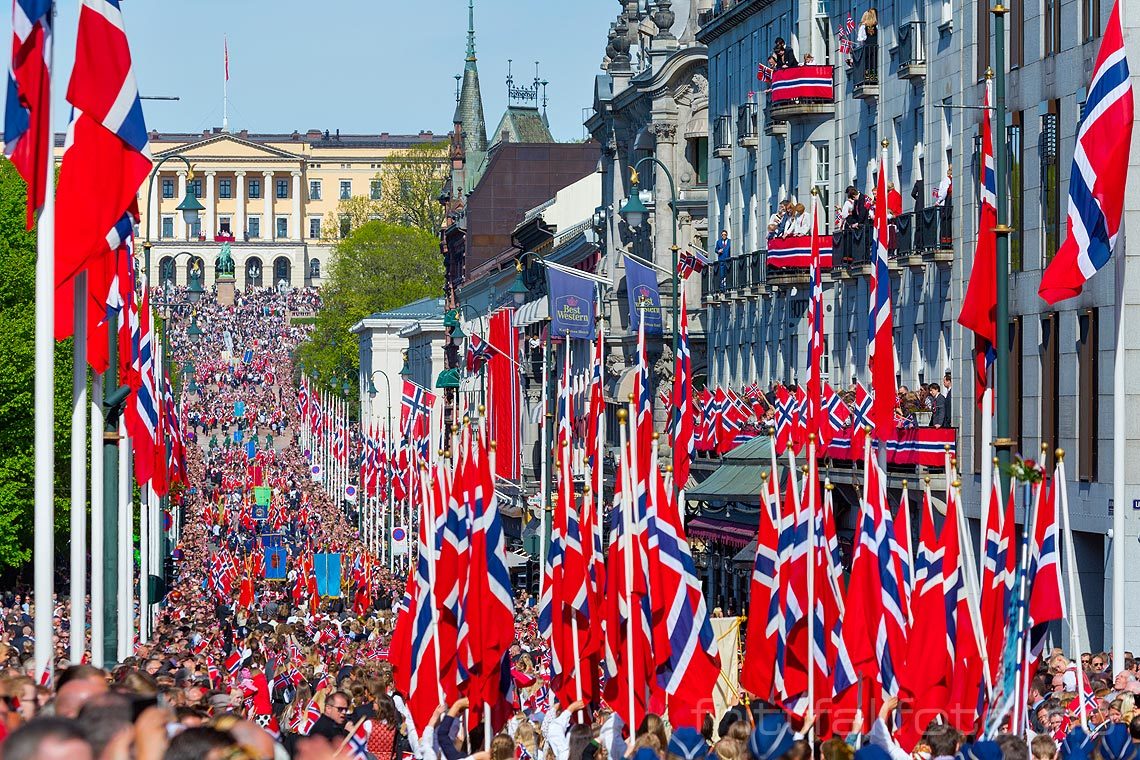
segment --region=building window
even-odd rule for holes
[[[976,25],[977,37],[976,41],[977,57],[977,63],[976,80],[982,80],[990,64],[991,28],[991,0],[976,0]]]
[[[1024,231],[1023,128],[1023,112],[1017,111],[1011,114],[1011,123],[1008,128],[1008,153],[1010,204],[1010,224],[1013,229],[1010,239],[1010,263],[1011,271],[1024,271]]]
[[[171,216],[163,216],[161,220],[161,228],[160,237],[167,238],[173,237],[174,233],[174,218]]]
[[[221,179],[219,182],[219,199],[230,199],[232,196],[232,181],[229,179]]]
[[[276,238],[281,239],[288,238],[288,217],[276,217]]]
[[[162,198],[167,199],[173,199],[175,194],[174,184],[174,180],[171,178],[162,178],[161,185]]]
[[[227,236],[231,235],[231,216],[219,216],[218,221],[218,231],[219,235]]]
[[[381,181],[378,179],[372,179],[370,182],[370,200],[380,200],[381,196]],[[401,191],[403,192],[403,187],[401,187]]]
[[[1022,407],[1023,373],[1022,351],[1023,345],[1023,317],[1014,315],[1009,322],[1009,387],[1008,391],[1010,400],[1009,411],[1009,429],[1010,437],[1015,443],[1015,451],[1022,451]]]
[[[1078,355],[1079,369],[1078,416],[1079,423],[1078,440],[1078,476],[1081,481],[1097,481],[1098,467],[1098,444],[1099,390],[1098,327],[1097,310],[1088,309],[1078,314]]]
[[[1082,0],[1081,4],[1082,26],[1082,41],[1086,42],[1091,41],[1100,36],[1101,32],[1100,21],[1101,10],[1100,5],[1100,0]]]
[[[321,217],[310,217],[309,222],[309,239],[319,239],[321,236]]]
[[[188,227],[189,231],[189,239],[194,240],[202,238],[202,216],[198,215]]]
[[[256,239],[261,237],[260,228],[260,216],[250,216],[247,221],[247,233],[249,238]]]
[[[309,261],[309,275],[310,279],[319,279],[321,276],[321,270],[320,259],[314,258]]]
[[[830,206],[830,143],[816,143],[812,154],[813,164],[813,186],[819,189],[819,202],[823,210],[823,231],[829,231],[831,219],[828,210]]]
[[[1061,0],[1044,0],[1042,17],[1043,35],[1043,55],[1050,56],[1061,52]]]
[[[1059,153],[1060,147],[1059,138],[1060,100],[1050,100],[1046,113],[1042,114],[1040,143],[1041,161],[1041,225],[1043,233],[1041,237],[1043,245],[1042,260],[1046,265],[1051,261],[1059,248],[1061,231],[1060,220],[1061,199],[1060,188]]]
[[[248,185],[248,197],[251,199],[257,199],[261,198],[261,180],[255,179],[250,179]]]
[[[289,180],[285,179],[276,179],[276,198],[281,199],[285,199],[289,198]]]
[[[309,180],[309,196],[310,200],[321,200],[321,190],[322,188],[320,180]]]
[[[1016,1],[1006,8],[1010,11],[1010,20],[1007,26],[1010,36],[1009,59],[1009,68],[1014,69],[1021,67],[1024,63],[1024,54],[1025,46],[1024,42],[1025,28],[1025,3]]]
[[[351,180],[340,180],[339,185],[339,200],[348,200],[351,196]]]
[[[1059,352],[1058,317],[1056,313],[1048,313],[1041,318],[1041,376],[1040,397],[1041,441],[1052,448],[1057,446],[1059,439]]]
[[[194,179],[189,181],[188,186],[189,191],[193,193],[196,198],[203,198],[202,187],[202,180],[200,179]]]
[[[349,215],[341,215],[339,218],[339,234],[341,239],[347,237],[351,230],[351,221]]]
[[[688,139],[689,161],[690,165],[694,168],[697,176],[696,181],[698,185],[706,185],[708,176],[708,136],[699,136]]]

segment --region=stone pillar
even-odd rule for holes
[[[175,217],[175,222],[174,227],[176,240],[183,241],[187,240],[187,227],[181,213],[177,213]],[[187,173],[184,169],[177,172],[178,180],[178,188],[176,197],[180,203],[181,199],[185,197],[187,181]]]
[[[244,240],[246,231],[245,222],[245,206],[246,202],[245,181],[245,171],[236,171],[234,188],[235,196],[235,212],[233,220],[232,231],[238,241]]]
[[[212,241],[216,233],[216,225],[215,221],[216,213],[216,202],[214,190],[216,171],[206,171],[205,176],[206,181],[205,190],[203,228],[203,233],[207,239]]]
[[[299,241],[303,240],[301,229],[301,171],[291,171],[292,183],[292,198],[291,239],[295,239]]]
[[[273,171],[263,171],[263,184],[264,216],[262,230],[262,239],[269,241],[273,240],[275,236],[275,222],[273,214]]]

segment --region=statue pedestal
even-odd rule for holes
[[[232,276],[222,276],[217,279],[216,284],[216,296],[219,304],[225,306],[233,306],[235,302],[235,278]]]

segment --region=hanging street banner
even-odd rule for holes
[[[595,334],[596,290],[595,281],[559,270],[548,267],[547,273],[551,323],[551,334],[556,337],[562,337],[592,340]]]
[[[394,556],[399,556],[408,552],[407,529],[403,526],[394,526],[391,532],[391,551]]]
[[[635,257],[625,254],[626,280],[630,327],[631,332],[637,332],[640,328],[641,320],[645,319],[645,334],[661,334],[663,330],[662,311],[656,271]]]
[[[341,555],[337,553],[316,553],[314,557],[314,571],[317,583],[318,595],[322,597],[341,597]]]
[[[264,577],[268,580],[286,580],[286,559],[287,553],[285,547],[279,545],[277,546],[266,547],[264,555]]]

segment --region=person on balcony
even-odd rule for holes
[[[867,197],[853,186],[848,186],[846,193],[850,205],[845,222],[845,228],[852,229],[857,229],[870,222],[870,206]]]
[[[878,45],[877,28],[878,24],[876,8],[870,8],[862,15],[856,38],[857,43],[862,47],[866,82],[877,82],[877,49]]]
[[[722,288],[727,287],[727,281],[728,261],[732,255],[732,246],[727,229],[723,229],[718,240],[716,242],[714,250],[716,254],[718,263],[717,265],[718,277]]]
[[[902,198],[901,194],[896,188],[894,182],[888,182],[887,201],[887,205],[888,217],[892,219],[902,215]]]
[[[940,234],[939,241],[943,246],[952,241],[950,233],[952,212],[952,167],[951,165],[937,187],[933,192],[934,204],[939,210],[939,226]]]
[[[767,224],[768,239],[770,240],[779,236],[780,229],[782,228],[787,211],[787,201],[781,200],[778,205],[776,212],[771,215]]]
[[[798,66],[799,64],[794,52],[787,48],[783,37],[777,37],[774,44],[774,49],[768,60],[768,67],[778,70]]]
[[[809,217],[806,213],[806,209],[803,203],[797,203],[794,210],[794,215],[787,229],[785,237],[806,236],[811,234],[810,223]]]
[[[930,383],[929,390],[932,401],[932,413],[930,426],[933,428],[946,428],[950,427],[948,400],[941,393],[941,389],[938,383]]]

